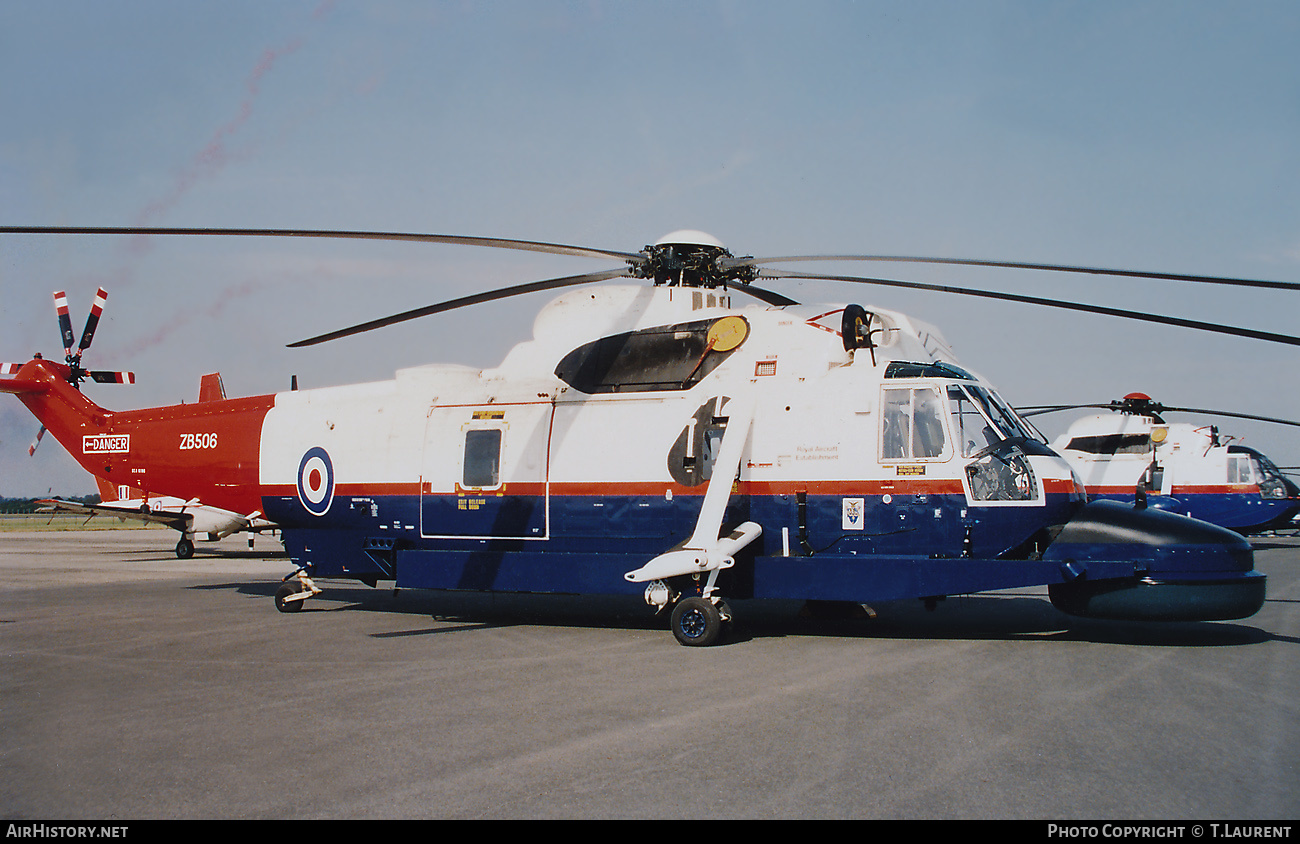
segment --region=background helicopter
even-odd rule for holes
[[[1054,448],[1072,463],[1092,497],[1134,502],[1182,513],[1249,535],[1286,527],[1300,511],[1300,490],[1267,456],[1220,433],[1218,426],[1196,423],[1167,423],[1163,417],[1166,413],[1191,413],[1248,419],[1299,427],[1300,423],[1245,413],[1163,405],[1143,393],[1130,393],[1121,401],[1099,404],[1017,408],[1026,417],[1081,408],[1104,408],[1112,413],[1081,417],[1053,442]]]
[[[650,287],[587,288],[558,298],[539,315],[531,342],[520,344],[495,371],[435,366],[401,371],[393,382],[122,413],[108,412],[79,396],[78,365],[31,360],[0,388],[17,395],[92,473],[145,479],[152,488],[241,513],[258,506],[279,526],[298,571],[276,598],[286,612],[319,591],[313,578],[394,579],[399,586],[618,594],[643,585],[650,605],[672,609],[671,628],[682,644],[711,644],[732,614],[722,597],[856,601],[920,598],[1032,584],[1050,585],[1054,603],[1073,614],[1146,619],[1230,619],[1253,613],[1263,600],[1263,577],[1251,571],[1249,547],[1198,522],[1154,511],[1086,505],[1071,471],[980,377],[956,366],[939,332],[897,313],[855,305],[809,306],[751,284],[762,278],[814,278],[892,287],[939,288],[893,279],[803,273],[764,265],[804,260],[873,261],[879,256],[735,257],[712,237],[679,231],[636,253],[494,238],[362,232],[6,227],[4,234],[155,234],[412,240],[621,259],[625,266],[524,284],[402,312],[292,344],[306,346],[520,293],[582,286],[617,278],[645,279]],[[1087,311],[1293,345],[1300,337],[1018,295],[944,287],[945,292]],[[758,297],[768,307],[732,308],[731,289]],[[1282,283],[1180,276],[1184,281],[1269,286]],[[1139,276],[1128,271],[1052,267],[1056,270]]]

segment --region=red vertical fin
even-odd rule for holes
[[[198,401],[201,403],[205,402],[220,401],[226,398],[224,387],[219,373],[213,373],[202,376]]]

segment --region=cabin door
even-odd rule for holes
[[[426,426],[420,489],[421,536],[429,538],[546,539],[549,534],[549,464],[553,404],[544,403],[474,407],[435,407],[430,410]]]

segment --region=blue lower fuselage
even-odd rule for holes
[[[1216,537],[1188,549],[1176,541],[1163,548],[1111,537],[1051,547],[1052,528],[1067,524],[1085,505],[1066,494],[1054,494],[1031,506],[971,506],[961,494],[863,496],[861,513],[853,513],[855,529],[847,529],[845,495],[790,494],[733,495],[724,524],[755,521],[764,531],[720,582],[726,597],[743,598],[881,601],[1066,583],[1084,576],[1094,580],[1159,576],[1199,579],[1253,577],[1248,544]],[[265,498],[267,515],[281,525],[290,557],[314,576],[396,581],[398,587],[549,593],[640,594],[645,585],[628,582],[623,576],[690,536],[699,510],[699,496],[515,495],[337,496],[325,517],[310,516],[294,497]]]
[[[1168,495],[1147,495],[1148,506],[1188,516],[1244,534],[1256,533],[1288,526],[1300,510],[1300,499],[1292,498],[1271,499],[1262,497],[1258,492],[1197,492]],[[1099,500],[1110,500],[1132,505],[1135,500],[1132,494],[1105,493],[1092,496]]]

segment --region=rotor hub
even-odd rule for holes
[[[735,258],[721,242],[706,233],[693,230],[679,230],[669,234],[643,249],[644,260],[630,263],[633,277],[653,279],[656,285],[708,288],[724,287],[733,282],[747,284],[757,277],[757,270],[751,265],[723,267],[723,259]]]
[[[1114,401],[1110,404],[1112,409],[1126,414],[1148,416],[1159,422],[1164,422],[1159,415],[1166,409],[1161,403],[1153,401],[1147,394],[1136,392],[1125,396],[1122,401]]]

